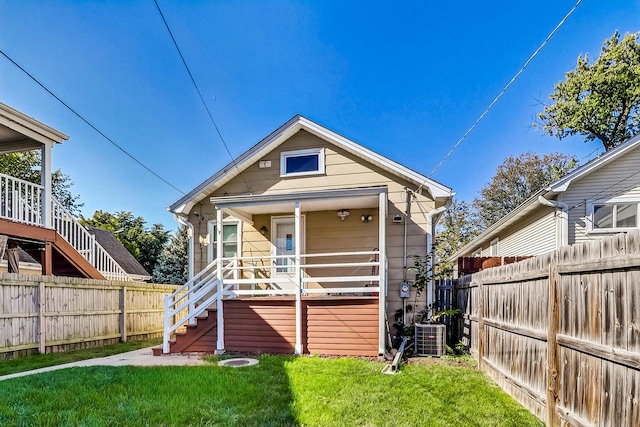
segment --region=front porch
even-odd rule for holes
[[[228,254],[225,244],[225,215],[243,221],[243,234],[234,250],[244,256],[218,256],[187,283],[166,299],[163,353],[176,351],[170,344],[170,335],[185,327],[192,328],[198,317],[215,316],[215,347],[211,341],[205,351],[235,351],[240,348],[260,353],[264,349],[256,343],[255,330],[261,330],[278,337],[280,344],[278,352],[301,354],[318,352],[322,354],[382,355],[386,348],[386,283],[387,279],[386,242],[387,187],[372,187],[343,190],[330,190],[289,194],[212,198],[216,218],[209,227],[213,232],[209,254]],[[364,209],[376,215],[358,216],[347,223],[337,212]],[[258,217],[271,219],[271,231],[253,220]],[[348,232],[358,227],[367,235],[358,238]],[[272,323],[266,313],[270,313],[282,324]],[[367,250],[352,250],[364,245],[377,247]],[[289,218],[282,228],[276,220]],[[260,319],[258,323],[245,321],[252,318]],[[251,242],[259,233],[263,239]],[[320,227],[330,221],[334,225]],[[238,317],[236,310],[245,314]],[[327,244],[334,250],[326,250]]]

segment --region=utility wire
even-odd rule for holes
[[[577,8],[581,4],[582,0],[578,0],[572,8],[551,32],[543,42],[533,53],[527,60],[521,68],[489,105],[473,124],[455,144],[440,162],[431,172],[428,177],[431,177],[453,153],[458,147],[483,119],[489,112],[497,102],[504,94],[538,54],[551,39],[560,28],[564,24]]]
[[[241,172],[223,137],[216,123],[210,110],[207,105],[199,88],[182,53],[164,15],[157,1],[158,0],[153,0],[165,26],[177,51],[188,74],[192,83],[195,88],[204,107],[213,125],[233,164],[237,170],[250,193],[251,189]]]
[[[143,163],[131,154],[100,130],[83,116],[65,102],[31,74],[10,57],[0,48],[0,53],[7,59],[23,72],[37,84],[63,105],[70,111],[105,139],[117,148],[123,153],[139,165],[166,184],[185,196],[185,193]]]

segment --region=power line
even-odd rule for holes
[[[483,119],[498,101],[527,67],[530,63],[551,39],[560,28],[564,24],[577,8],[581,4],[582,0],[578,0],[572,8],[551,32],[538,48],[533,53],[527,60],[521,68],[507,84],[472,125],[454,145],[451,149],[429,175],[430,178],[453,153],[464,140]]]
[[[135,162],[166,184],[180,193],[184,195],[185,193],[143,163],[131,154],[100,130],[83,116],[50,90],[30,73],[10,57],[0,48],[0,53],[7,59],[23,72],[37,84],[57,100],[70,111],[105,139],[117,148],[123,153]]]
[[[157,1],[158,0],[153,0],[165,26],[177,51],[188,74],[192,83],[195,88],[202,103],[213,125],[233,164],[237,170],[250,193],[251,189],[241,172],[223,137],[216,123],[210,110],[207,105],[199,88],[182,53],[164,15]]]

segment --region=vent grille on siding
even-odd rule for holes
[[[446,352],[446,325],[442,324],[415,324],[415,348],[417,356],[434,356],[438,357],[444,355]]]

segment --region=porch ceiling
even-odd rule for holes
[[[300,202],[301,212],[353,209],[379,208],[379,193],[386,193],[386,187],[334,190],[274,195],[256,195],[232,197],[211,198],[211,202],[219,209],[230,209],[248,216],[260,214],[268,214],[288,212],[294,212],[295,202]]]
[[[60,143],[64,140],[68,139],[68,136],[28,116],[4,104],[0,103],[0,153],[6,153],[39,149],[45,144],[51,146],[55,143]]]

